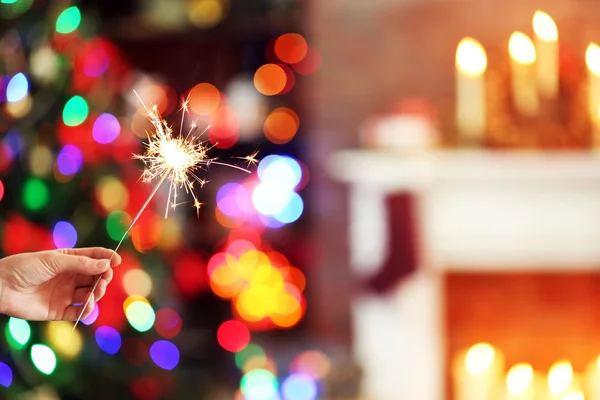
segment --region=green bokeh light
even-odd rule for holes
[[[7,4],[13,4],[17,2],[17,0],[1,0],[0,3]]]
[[[134,301],[127,307],[126,312],[126,316],[131,326],[135,329],[140,332],[145,332],[152,328],[154,324],[155,320],[155,313],[151,306],[147,303],[143,301]]]
[[[106,226],[108,234],[112,240],[120,240],[126,232],[127,226],[126,220],[130,219],[128,214],[123,211],[115,210],[110,213],[107,217],[106,222]]]
[[[272,398],[277,394],[278,388],[278,383],[276,377],[269,371],[261,369],[257,369],[251,371],[244,375],[241,382],[241,390],[244,395],[250,398],[263,398],[268,399]]]
[[[18,350],[24,347],[29,340],[31,336],[31,330],[30,326],[27,321],[17,318],[11,317],[6,325],[6,330],[5,334],[8,342],[11,347]]]
[[[52,373],[56,367],[57,360],[56,356],[52,350],[47,346],[39,344],[34,344],[31,349],[31,358],[35,367],[44,374],[48,375]]]
[[[45,182],[37,178],[29,178],[25,183],[23,189],[23,200],[24,204],[28,209],[33,210],[39,210],[47,205],[50,195],[49,189]]]
[[[65,105],[63,112],[63,120],[66,126],[77,126],[83,123],[86,119],[88,117],[89,109],[88,105],[85,99],[80,96],[73,96]]]
[[[235,362],[238,368],[242,369],[248,360],[254,357],[266,357],[264,350],[260,346],[256,344],[251,343],[243,349],[235,354]]]
[[[81,22],[81,15],[80,10],[75,5],[64,10],[59,16],[56,22],[56,30],[58,33],[67,34],[72,32],[77,29]]]

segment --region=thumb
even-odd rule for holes
[[[53,257],[51,257],[50,268],[54,271],[56,275],[66,272],[73,272],[91,276],[101,274],[110,268],[110,262],[106,259],[94,259],[86,256],[65,254],[55,252]]]

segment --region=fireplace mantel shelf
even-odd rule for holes
[[[388,151],[366,150],[346,150],[335,153],[329,160],[328,168],[331,176],[342,182],[380,188],[386,191],[413,191],[426,188],[433,184],[444,182],[473,182],[477,181],[493,183],[499,180],[517,182],[552,182],[557,184],[564,183],[585,182],[591,184],[600,182],[600,153],[566,152],[543,153],[539,152],[514,152],[467,150],[447,151],[435,151],[418,154],[405,154]]]
[[[593,152],[510,152],[473,150],[424,152],[419,155],[370,150],[346,150],[332,154],[328,164],[329,174],[336,180],[350,186],[350,245],[352,266],[358,275],[371,275],[380,267],[387,251],[385,196],[393,193],[407,192],[416,195],[422,259],[427,266],[437,269],[498,270],[547,270],[600,269],[600,154]]]

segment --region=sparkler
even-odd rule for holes
[[[134,158],[142,160],[145,166],[141,177],[144,182],[149,182],[160,179],[132,221],[116,247],[110,261],[117,252],[124,240],[166,179],[169,183],[169,191],[165,213],[165,219],[168,215],[169,208],[175,209],[177,205],[177,191],[182,188],[193,197],[195,207],[198,213],[202,204],[194,193],[194,186],[197,182],[201,188],[208,182],[197,175],[197,170],[207,168],[212,164],[226,166],[250,173],[249,169],[217,161],[217,158],[209,158],[208,153],[216,145],[210,146],[207,141],[202,141],[201,137],[211,126],[207,127],[199,136],[194,134],[197,129],[197,123],[193,122],[185,136],[183,130],[185,114],[188,110],[189,98],[182,102],[182,114],[179,135],[173,137],[173,130],[159,114],[156,106],[149,110],[136,92],[134,91],[144,108],[154,128],[153,134],[147,134],[146,152],[142,155],[134,154]],[[248,167],[257,163],[257,150],[253,154],[240,158],[248,162]],[[76,327],[92,297],[91,293],[82,308],[72,330]],[[95,290],[102,276],[98,276],[92,288],[92,294]]]

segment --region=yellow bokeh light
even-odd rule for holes
[[[249,372],[250,371],[257,369],[264,369],[267,365],[267,359],[266,355],[262,354],[258,354],[252,356],[247,359],[242,368],[242,370],[245,374]]]
[[[191,22],[198,27],[206,29],[211,28],[218,24],[224,17],[226,12],[226,4],[224,4],[224,0],[195,0],[190,7],[188,16]]]
[[[162,221],[162,234],[158,244],[159,248],[164,251],[169,251],[177,249],[181,244],[183,239],[181,223],[175,219],[166,219]]]
[[[506,385],[508,392],[512,395],[518,395],[523,393],[531,387],[533,381],[534,373],[532,366],[528,364],[524,363],[514,365],[507,374],[506,381]]]
[[[547,381],[548,379],[548,387],[550,391],[553,395],[558,395],[564,393],[569,387],[573,378],[573,369],[571,363],[568,361],[559,361],[552,365],[549,371]]]
[[[471,347],[466,354],[465,363],[467,371],[472,375],[481,375],[491,367],[496,356],[494,348],[490,344],[484,343],[480,343]]]
[[[32,174],[38,177],[44,177],[48,176],[52,169],[53,161],[53,156],[51,150],[47,147],[38,145],[33,148],[29,160],[29,167]]]
[[[600,47],[594,43],[590,43],[587,48],[585,57],[586,59],[586,64],[589,70],[596,76],[600,76]]]
[[[101,178],[96,187],[96,196],[101,206],[108,212],[125,209],[129,201],[129,197],[127,189],[119,179],[111,176],[106,176]]]
[[[456,66],[459,71],[466,75],[475,77],[483,75],[487,67],[487,57],[484,49],[480,43],[472,38],[469,37],[462,39],[457,48],[456,57]]]
[[[125,300],[123,304],[123,309],[125,313],[127,309],[132,303],[137,302],[144,302],[150,305],[150,303],[145,297],[137,295],[131,295]]]
[[[46,334],[48,343],[57,354],[67,359],[72,359],[79,355],[83,346],[83,338],[79,330],[72,331],[72,324],[66,321],[51,321],[46,324]]]
[[[32,109],[32,98],[28,92],[25,97],[19,101],[15,102],[8,102],[5,104],[6,112],[14,118],[17,119],[25,117]]]
[[[131,269],[124,274],[123,279],[123,285],[126,292],[129,296],[135,295],[140,296],[145,298],[150,294],[152,287],[152,281],[149,275],[144,271],[140,269]]]
[[[511,36],[509,40],[509,52],[512,59],[521,64],[527,65],[532,64],[536,61],[536,50],[534,44],[528,36],[521,32],[514,32]]]
[[[557,27],[555,23],[551,17],[547,13],[540,11],[535,11],[533,19],[533,28],[536,35],[540,38],[545,41],[558,41],[558,32]]]
[[[302,316],[302,310],[299,306],[295,311],[289,314],[282,314],[274,313],[270,316],[272,321],[278,326],[282,328],[289,328],[297,324],[300,320]]]

